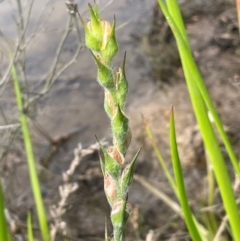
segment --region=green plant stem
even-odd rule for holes
[[[13,81],[16,98],[18,109],[20,113],[20,119],[23,136],[26,154],[27,157],[28,167],[30,178],[33,193],[36,205],[37,211],[42,237],[44,241],[49,241],[50,239],[48,224],[44,206],[41,193],[41,190],[37,174],[37,171],[35,161],[31,139],[28,126],[27,117],[25,113],[23,108],[24,108],[22,96],[20,87],[16,70],[15,66],[13,65],[11,70],[12,74]]]

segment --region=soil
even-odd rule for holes
[[[174,106],[179,150],[184,170],[185,182],[190,200],[191,207],[198,214],[199,201],[204,201],[206,189],[206,174],[205,155],[202,141],[191,106],[177,50],[173,36],[158,6],[154,5],[148,31],[141,29],[141,23],[136,30],[131,30],[131,43],[128,47],[131,51],[130,61],[133,67],[140,71],[139,82],[134,81],[135,88],[131,93],[127,110],[133,135],[133,141],[126,159],[131,160],[139,147],[143,146],[135,168],[136,177],[129,191],[129,199],[131,214],[127,227],[127,241],[134,240],[156,241],[161,240],[190,240],[184,223],[172,210],[147,188],[143,186],[139,180],[146,180],[175,200],[174,196],[161,169],[144,128],[143,119],[147,122],[153,132],[162,155],[171,170],[171,165],[168,140],[169,107]],[[221,117],[227,132],[238,156],[240,155],[240,81],[239,62],[240,50],[239,46],[240,40],[235,4],[228,0],[216,1],[186,1],[181,7],[194,56],[203,76],[207,87]],[[82,160],[72,180],[78,183],[79,187],[68,199],[67,211],[63,218],[68,225],[68,235],[79,240],[101,240],[104,235],[104,229],[105,217],[109,218],[109,208],[103,190],[103,181],[97,151]],[[62,182],[61,173],[68,168],[73,156],[73,151],[86,127],[79,130],[74,130],[54,138],[55,142],[51,145],[45,144],[46,151],[44,156],[38,154],[41,180],[44,184],[42,192],[47,206],[55,204],[59,201],[58,187]],[[6,184],[12,190],[6,195],[9,210],[17,216],[21,223],[25,223],[26,217],[26,211],[33,208],[33,202],[26,187],[21,185],[21,179],[27,179],[26,166],[21,163],[24,158],[23,152],[12,151],[6,154],[1,166],[6,168]],[[7,177],[13,176],[19,177],[13,184]],[[111,139],[106,130],[101,128],[106,137],[107,142]],[[57,93],[56,99],[52,100],[56,106],[61,95]],[[63,120],[59,120],[61,127],[67,122],[67,117]],[[68,85],[75,85],[76,79],[73,78]],[[44,123],[43,116],[37,120],[40,124]],[[41,143],[41,139],[36,138],[35,144]],[[15,164],[10,164],[6,162],[13,159]],[[94,83],[92,88],[99,88]],[[100,103],[96,108],[102,108]],[[131,78],[136,75],[130,73]],[[42,145],[39,152],[43,152]],[[111,227],[108,220],[109,231]],[[83,146],[87,147],[86,141]],[[93,114],[90,118],[95,118]],[[14,169],[11,165],[16,165]],[[54,121],[51,126],[55,125]]]

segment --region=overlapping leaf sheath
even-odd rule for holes
[[[90,13],[90,20],[87,24],[81,19],[84,25],[86,46],[90,49],[97,64],[98,68],[98,74],[97,78],[99,83],[104,89],[105,94],[104,105],[105,110],[110,118],[113,137],[113,145],[106,149],[101,145],[102,154],[100,158],[102,170],[104,177],[104,187],[106,196],[111,207],[111,219],[114,231],[114,241],[122,241],[124,238],[124,227],[127,221],[128,217],[127,205],[128,189],[132,181],[134,165],[138,152],[132,161],[128,164],[125,163],[125,156],[131,140],[131,132],[128,123],[128,119],[124,112],[124,107],[126,102],[126,98],[128,90],[128,84],[125,73],[125,55],[122,65],[117,72],[112,66],[112,60],[118,51],[118,45],[115,36],[115,18],[112,25],[108,22],[100,19],[99,11],[96,4],[93,6],[89,5]]]

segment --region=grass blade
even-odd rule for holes
[[[41,231],[42,237],[44,241],[49,241],[50,239],[49,230],[48,225],[47,218],[43,202],[41,192],[41,190],[37,174],[36,166],[35,161],[31,139],[28,126],[27,117],[23,110],[24,110],[23,100],[17,74],[16,69],[14,65],[12,65],[12,69],[11,70],[13,81],[16,98],[17,103],[20,114],[20,119],[22,130],[25,148],[27,158],[29,175],[30,175],[30,179],[33,193],[36,205],[37,213]]]
[[[169,171],[164,159],[163,158],[157,144],[152,132],[146,120],[144,118],[143,120],[145,127],[146,132],[149,139],[160,164],[161,165],[170,185],[176,196],[179,199],[178,193],[174,179]],[[149,183],[141,177],[137,177],[135,174],[135,179],[139,182],[147,189],[150,191],[159,198],[166,204],[183,218],[184,218],[182,211],[178,207],[177,209],[176,203],[173,204],[171,199],[154,187]],[[193,214],[192,215],[194,222],[197,227],[199,232],[200,232],[201,236],[204,241],[211,240],[211,238],[209,239],[210,234],[197,220]]]
[[[185,65],[185,76],[189,74],[190,81],[195,83],[207,107],[212,115],[217,128],[223,141],[232,163],[236,172],[240,177],[240,167],[238,163],[238,160],[235,154],[227,136],[221,121],[205,85],[197,66],[190,51],[189,46],[188,40],[179,8],[178,3],[174,0],[167,1],[169,8],[164,4],[162,0],[157,0],[170,26],[177,41],[179,51],[183,66]],[[188,74],[186,72],[190,72]]]
[[[188,42],[186,32],[183,24],[180,25],[179,22],[183,23],[178,5],[176,1],[171,1],[171,8],[168,9],[178,8],[177,15],[173,15],[176,25],[180,26],[180,31],[184,37],[186,43],[186,47],[183,50],[181,42],[177,41],[179,48],[181,59],[182,57],[183,66],[189,90],[192,101],[194,106],[195,112],[200,128],[208,153],[211,162],[214,168],[219,187],[223,200],[225,208],[227,212],[230,216],[230,222],[234,236],[239,238],[240,231],[236,224],[240,222],[240,217],[237,210],[238,210],[235,199],[230,180],[224,160],[220,149],[218,143],[216,136],[213,130],[206,111],[200,109],[199,107],[201,100],[200,98],[196,98],[196,95],[194,94],[195,88],[192,82],[192,74],[197,77],[195,80],[197,87],[210,111],[215,114],[215,122],[217,126],[222,137],[229,154],[236,172],[239,173],[239,166],[231,145],[223,129],[223,126],[219,118],[208,93],[199,71],[192,56],[189,47],[187,50]],[[183,56],[182,51],[188,54]],[[195,67],[195,70],[190,64],[192,63]]]
[[[5,207],[4,204],[4,199],[1,183],[0,184],[0,240],[2,241],[6,241],[4,240],[10,241],[11,239],[9,234],[6,220],[4,212]]]
[[[201,237],[193,220],[191,211],[188,203],[188,199],[186,193],[183,177],[182,170],[178,153],[176,139],[175,133],[174,116],[173,111],[171,112],[170,121],[170,142],[172,159],[173,167],[175,175],[175,180],[177,184],[177,187],[179,199],[181,204],[184,216],[185,221],[188,229],[191,236],[194,241],[202,241]]]
[[[188,46],[188,40],[186,43],[187,36],[184,35],[183,27],[179,25],[181,29],[178,29],[177,23],[182,22],[182,17],[178,14],[174,15],[174,11],[167,8],[163,1],[157,0],[173,32],[176,39],[182,63],[187,84],[190,96],[194,110],[199,126],[209,158],[212,164],[218,185],[226,211],[228,215],[233,237],[236,241],[240,240],[240,230],[239,228],[240,218],[238,210],[230,180],[224,160],[215,134],[207,114],[206,106],[210,111],[214,119],[216,125],[222,138],[236,172],[239,176],[240,172],[237,158],[234,153],[231,145],[223,128],[223,126],[211,100],[205,85]],[[172,0],[171,8],[178,8],[178,4],[176,1]]]
[[[29,211],[27,218],[27,225],[28,237],[28,241],[34,241],[34,239],[32,227],[31,213]]]

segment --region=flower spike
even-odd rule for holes
[[[131,131],[129,125],[129,120],[124,111],[128,89],[128,83],[125,72],[126,56],[126,52],[124,55],[124,59],[119,71],[113,70],[112,61],[118,51],[118,45],[115,34],[116,28],[116,21],[115,17],[112,25],[108,22],[101,19],[96,2],[93,6],[89,4],[90,20],[87,24],[80,18],[83,24],[85,31],[85,36],[86,46],[90,49],[98,68],[98,72],[97,79],[99,83],[103,88],[105,93],[104,102],[104,107],[106,112],[110,119],[113,138],[113,145],[105,149],[98,140],[101,151],[100,159],[101,167],[104,179],[104,188],[107,199],[111,208],[111,219],[113,227],[113,241],[124,241],[124,230],[129,214],[127,209],[128,195],[128,190],[133,178],[133,171],[136,160],[140,150],[137,153],[130,164],[126,164],[125,157],[131,141]],[[108,240],[107,230],[105,233],[105,241]]]

